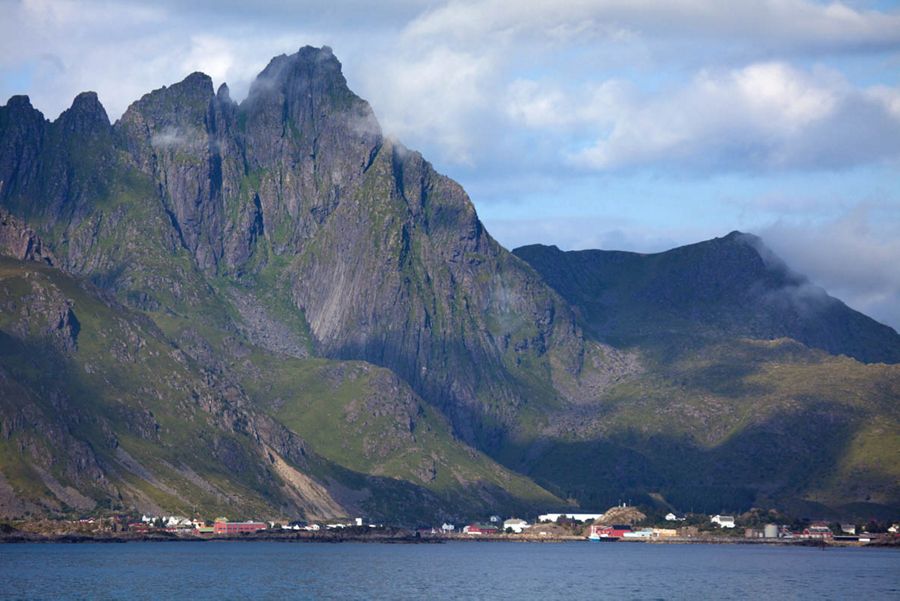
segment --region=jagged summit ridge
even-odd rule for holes
[[[158,197],[142,205],[153,214],[141,245],[122,238],[122,213],[76,202],[81,221],[68,221],[69,242],[61,254],[63,265],[137,301],[140,307],[164,308],[207,293],[167,287],[148,265],[159,265],[158,251],[187,254],[198,279],[225,276],[252,288],[260,278],[274,278],[306,322],[318,354],[346,359],[363,359],[394,369],[430,401],[449,412],[459,433],[469,440],[484,436],[495,439],[524,397],[539,388],[543,404],[558,394],[541,379],[581,377],[584,341],[574,319],[561,300],[487,234],[462,187],[438,173],[420,155],[384,138],[370,105],[351,91],[331,50],[306,47],[292,55],[275,57],[256,79],[247,98],[236,105],[223,87],[216,93],[208,76],[198,73],[144,95],[115,123],[110,145],[87,157],[84,167],[97,175],[97,196],[109,197],[108,182],[134,181],[142,194]],[[47,222],[67,223],[65,214],[45,205],[27,182],[4,202],[47,215]],[[47,172],[38,136],[31,136],[38,169]],[[71,202],[70,194],[59,193],[60,204]],[[91,231],[82,225],[88,219],[97,229]],[[117,241],[98,244],[106,236]]]

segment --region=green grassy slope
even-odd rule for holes
[[[184,355],[167,343],[151,322],[122,307],[102,300],[76,281],[51,268],[4,259],[0,261],[0,333],[0,348],[5,384],[20,389],[21,395],[3,396],[4,436],[4,471],[46,471],[63,487],[72,487],[101,506],[175,510],[188,514],[193,506],[248,515],[287,502],[271,470],[267,470],[247,433],[236,432],[228,426],[227,405],[220,400],[221,393],[208,383]],[[30,478],[29,494],[17,490],[29,503],[53,510],[67,509],[44,478]],[[77,327],[60,327],[60,314],[71,311]],[[84,501],[72,509],[91,509],[91,503]],[[67,447],[77,449],[77,455],[66,452]],[[257,469],[240,469],[252,465]]]
[[[324,458],[353,471],[412,483],[426,489],[435,496],[442,511],[464,513],[482,505],[500,507],[512,511],[559,505],[563,502],[536,486],[530,480],[501,467],[486,456],[455,439],[446,418],[421,400],[408,386],[387,370],[364,363],[289,359],[262,368],[263,376],[248,384],[251,396],[262,406],[267,407],[277,419],[299,434]]]
[[[800,313],[780,305],[761,306],[761,291],[784,288],[786,271],[769,269],[755,251],[731,237],[651,256],[599,251],[564,253],[548,247],[528,247],[515,250],[576,306],[588,332],[638,353],[642,369],[594,398],[593,402],[561,412],[538,440],[521,443],[518,456],[524,471],[562,496],[578,497],[585,504],[602,505],[622,498],[645,499],[657,492],[681,510],[732,511],[758,504],[799,507],[824,514],[834,511],[889,513],[900,510],[900,440],[900,364],[864,363],[846,356],[835,356],[783,336],[786,330],[800,337],[817,323],[828,336],[808,339],[810,345],[826,340],[851,354],[871,340],[868,352],[893,357],[895,333],[830,299],[819,313]],[[855,320],[862,324],[852,337],[841,338],[841,328]],[[572,470],[559,470],[560,465],[578,466]],[[843,315],[829,322],[835,311]]]
[[[215,322],[230,311],[218,306],[212,317],[194,313],[189,339],[218,359],[213,370],[171,343],[170,333],[186,330],[189,321],[183,316],[150,314],[162,327],[142,314],[99,296],[96,290],[48,266],[0,258],[0,418],[0,508],[8,515],[78,512],[134,507],[147,511],[267,517],[331,517],[363,513],[377,519],[409,523],[449,517],[480,515],[489,510],[519,510],[561,504],[561,500],[454,439],[447,423],[392,374],[372,365],[287,357],[233,339],[240,334],[216,329]]]

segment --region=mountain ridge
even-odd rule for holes
[[[865,362],[900,363],[900,335],[891,328],[855,311],[793,271],[755,236],[735,231],[723,237],[649,254],[597,250],[567,251],[534,245],[517,248],[512,252],[537,269],[569,302],[583,310],[588,321],[595,320],[597,330],[617,330],[599,314],[623,311],[617,318],[652,323],[650,312],[665,313],[690,321],[698,331],[703,331],[701,321],[715,320],[715,328],[719,334],[770,339],[788,337],[835,354],[845,354]],[[632,280],[610,281],[627,269]],[[708,305],[708,298],[715,299],[714,311]],[[554,262],[552,268],[541,261]]]

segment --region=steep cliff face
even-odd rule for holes
[[[550,385],[554,370],[573,375],[580,374],[585,344],[568,308],[531,273],[487,235],[466,195],[456,183],[435,173],[427,161],[392,142],[387,142],[378,150],[355,193],[341,202],[304,246],[290,270],[294,273],[293,298],[306,315],[320,351],[331,356],[366,359],[394,369],[424,395],[449,413],[463,436],[489,445],[490,425],[478,421],[478,416],[510,428],[528,400],[536,406],[554,402],[558,396]]]
[[[45,121],[42,114],[34,109],[26,97],[14,97],[0,111],[0,137],[3,141],[0,151],[0,198],[13,212],[41,225],[66,227],[83,219],[97,201],[108,197],[113,165],[115,161],[111,127],[108,118],[95,93],[85,92],[76,97],[72,104],[53,124]]]
[[[381,143],[381,132],[369,106],[347,89],[339,64],[328,49],[306,48],[295,55],[276,57],[255,80],[248,98],[239,105],[233,102],[224,83],[215,94],[209,76],[195,72],[179,83],[151,92],[130,107],[114,127],[119,141],[138,169],[154,178],[164,205],[183,247],[192,254],[200,268],[211,273],[243,274],[264,236],[266,248],[279,255],[292,255],[358,183],[369,160]]]
[[[380,128],[369,105],[350,91],[341,72],[341,66],[328,47],[318,49],[307,47],[292,55],[275,57],[256,79],[247,98],[238,109],[247,166],[248,187],[256,192],[261,204],[267,239],[276,254],[294,255],[343,200],[354,195],[372,158],[383,142]]]
[[[489,238],[461,186],[435,172],[420,155],[384,138],[369,105],[350,91],[331,49],[305,48],[293,55],[276,57],[256,79],[246,100],[235,105],[224,86],[215,94],[209,77],[196,72],[177,84],[151,92],[136,102],[111,129],[93,95],[84,95],[56,122],[49,124],[18,100],[5,109],[23,112],[3,136],[28,152],[8,151],[10,158],[32,156],[40,175],[73,157],[48,140],[65,130],[68,139],[91,145],[94,179],[74,178],[78,186],[45,193],[46,186],[28,184],[27,171],[9,158],[4,173],[16,183],[5,193],[4,204],[35,221],[55,242],[68,270],[87,276],[141,308],[187,315],[212,298],[207,282],[217,277],[253,296],[272,282],[306,319],[315,349],[328,357],[368,360],[395,370],[429,401],[448,412],[462,437],[490,446],[515,424],[526,398],[535,414],[562,399],[552,382],[583,378],[585,352],[595,352],[595,344],[585,342],[569,308],[529,269]],[[83,189],[111,201],[85,205]]]
[[[27,199],[38,193],[37,184],[39,163],[38,158],[45,141],[48,126],[40,112],[33,108],[28,97],[19,95],[10,98],[5,106],[0,107],[0,180],[0,195],[5,205],[22,213],[30,208]]]
[[[222,162],[219,130],[228,127],[222,109],[229,105],[218,104],[210,77],[194,72],[181,82],[152,92],[130,106],[115,128],[118,139],[139,169],[153,178],[159,191],[161,201],[182,246],[192,254],[200,268],[215,270],[223,255],[223,191]]]

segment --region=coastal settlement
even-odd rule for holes
[[[840,545],[900,545],[900,523],[885,523],[872,520],[866,523],[818,522],[806,520],[778,521],[778,513],[753,510],[738,516],[670,513],[651,517],[636,508],[621,504],[600,513],[545,513],[528,520],[514,516],[489,515],[483,520],[457,524],[450,521],[410,529],[371,522],[361,517],[318,521],[292,520],[288,521],[232,520],[222,516],[211,519],[173,515],[157,515],[86,517],[75,520],[42,520],[0,524],[0,542],[80,537],[87,540],[113,538],[128,540],[155,539],[191,540],[251,540],[270,538],[316,541],[353,540],[402,540],[438,542],[451,540],[547,542],[585,540],[599,542],[690,543],[762,543]]]

